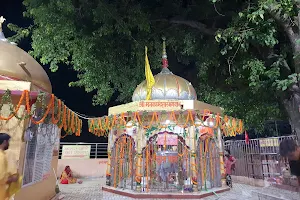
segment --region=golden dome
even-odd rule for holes
[[[197,100],[197,96],[194,88],[190,82],[185,79],[173,74],[168,68],[168,64],[165,46],[165,40],[163,46],[163,54],[162,59],[163,67],[162,71],[158,74],[154,76],[155,82],[154,86],[152,88],[151,100]],[[132,101],[139,101],[146,100],[147,90],[147,84],[145,79],[141,84],[138,85],[134,92],[132,97]]]
[[[32,57],[26,52],[21,49],[15,45],[11,43],[7,42],[2,32],[0,26],[0,78],[4,79],[25,81],[32,82],[33,85],[32,90],[37,91],[41,90],[45,92],[52,93],[52,88],[51,83],[47,74],[44,70],[42,66]]]
[[[197,96],[194,88],[191,83],[186,80],[185,79],[175,75],[167,68],[163,68],[163,70],[158,74],[154,76],[155,82],[155,84],[152,89],[151,100],[197,100]],[[147,84],[145,79],[141,84],[138,85],[134,92],[132,97],[132,101],[141,101],[146,99],[147,91]]]

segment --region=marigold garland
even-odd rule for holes
[[[80,136],[81,132],[82,125],[82,121],[77,114],[64,105],[64,103],[53,94],[50,95],[49,103],[45,106],[45,111],[40,119],[36,120],[34,117],[34,113],[38,104],[42,104],[43,108],[44,102],[37,102],[30,106],[30,93],[27,89],[23,91],[18,103],[16,107],[12,104],[11,97],[11,93],[8,89],[3,96],[1,101],[0,110],[4,104],[9,104],[11,108],[11,113],[6,117],[0,115],[0,120],[9,120],[15,117],[20,120],[22,120],[26,118],[30,118],[32,123],[36,124],[47,123],[48,118],[50,117],[52,123],[57,125],[60,129],[63,128],[68,133],[61,137],[63,138],[70,134],[75,133],[76,136]],[[25,110],[23,118],[16,116],[22,104],[25,104]]]
[[[108,131],[115,128],[130,128],[131,126],[126,125],[130,120],[134,120],[133,124],[138,125],[144,129],[148,129],[152,127],[163,128],[167,127],[162,123],[168,120],[174,122],[178,127],[185,128],[189,126],[196,126],[194,127],[202,126],[206,118],[208,118],[214,122],[214,128],[220,128],[224,136],[235,136],[238,134],[242,134],[244,129],[242,120],[237,119],[230,117],[226,115],[222,117],[219,113],[213,114],[208,110],[201,111],[191,110],[187,110],[183,112],[181,111],[179,114],[174,111],[166,112],[167,111],[147,113],[149,112],[132,112],[122,113],[118,115],[105,116],[100,118],[95,118],[89,119],[89,132],[99,136],[106,136]],[[203,116],[199,117],[200,123],[196,121],[195,116]],[[147,121],[145,115],[149,115],[148,119],[151,119],[151,121]],[[126,120],[125,116],[128,116]]]
[[[0,120],[9,120],[13,118],[18,112],[20,108],[20,106],[21,106],[24,99],[26,93],[23,92],[17,105],[17,106],[14,111],[11,112],[8,117],[2,117],[0,114]],[[4,103],[6,102],[1,102],[2,106],[3,104]],[[2,107],[1,105],[1,110],[2,108]],[[10,101],[11,103],[11,100]]]

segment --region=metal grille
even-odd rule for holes
[[[51,124],[38,124],[40,125],[31,124],[30,129],[33,133],[31,140],[26,143],[26,150],[24,166],[24,173],[23,186],[32,184],[43,180],[44,176],[48,175],[51,171],[51,164],[55,140],[53,139],[58,137],[58,126]]]
[[[75,143],[63,142],[65,143],[60,143],[59,154],[59,159],[61,159],[62,151],[64,145],[89,145],[91,146],[90,159],[105,158],[107,158],[107,148],[108,144],[106,143]]]
[[[187,180],[190,175],[189,167],[185,167],[188,165],[189,166],[190,157],[190,153],[189,149],[183,142],[179,141],[177,145],[164,144],[158,143],[158,135],[153,136],[147,146],[143,149],[142,154],[142,179],[141,181],[142,191],[149,192],[149,191],[164,192],[164,191],[175,192],[183,188],[184,184],[184,180]],[[185,185],[191,185],[190,181]]]
[[[141,192],[176,192],[184,190],[190,190],[194,189],[203,190],[221,186],[220,160],[218,147],[213,139],[199,140],[197,145],[195,145],[197,149],[196,152],[191,152],[189,147],[185,144],[185,140],[181,137],[173,134],[170,134],[176,137],[177,144],[162,144],[158,142],[158,135],[153,136],[142,150],[141,156],[134,151],[134,141],[129,135],[124,135],[118,138],[114,144],[111,157],[111,167],[110,185],[116,187],[137,190],[137,182],[140,182]]]
[[[130,136],[124,135],[119,138],[114,144],[111,160],[111,181],[110,179],[111,184],[115,187],[125,188],[129,189],[129,188],[133,189],[136,186],[134,176],[135,178],[135,171],[136,167],[134,161],[135,149],[135,145],[134,141]]]
[[[222,185],[221,182],[221,175],[219,149],[214,139],[208,139],[204,140],[198,140],[197,156],[198,172],[198,183],[200,184],[200,188],[203,189],[211,188],[215,187],[219,187]]]
[[[33,137],[31,141],[27,142],[26,147],[26,154],[24,163],[24,172],[23,185],[25,185],[30,184],[33,180],[33,174],[35,159],[35,155],[37,143],[37,137]]]
[[[235,171],[234,170],[233,175],[239,176],[243,176],[251,178],[259,179],[263,179],[271,177],[275,177],[281,175],[282,169],[288,165],[287,161],[279,155],[279,145],[281,141],[287,138],[296,139],[296,136],[291,135],[293,136],[273,137],[269,138],[251,139],[248,144],[244,140],[232,141],[225,141],[225,149],[229,149],[231,154],[237,159]]]

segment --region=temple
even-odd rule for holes
[[[38,200],[52,199],[56,194],[56,172],[58,160],[58,154],[62,128],[74,133],[80,134],[81,120],[57,98],[52,93],[52,87],[49,78],[41,65],[27,53],[18,47],[13,42],[9,42],[5,37],[2,31],[2,23],[6,20],[0,16],[0,95],[1,99],[0,114],[0,132],[7,133],[11,136],[9,149],[5,152],[8,158],[8,169],[11,174],[18,173],[23,177],[20,190],[14,197],[15,200],[33,199]]]
[[[89,119],[89,131],[99,136],[108,134],[108,161],[106,175],[106,185],[103,190],[130,197],[139,198],[164,198],[195,199],[229,190],[224,183],[225,176],[223,158],[223,136],[233,136],[243,132],[243,121],[225,115],[221,108],[197,100],[196,91],[190,82],[172,73],[169,68],[166,50],[166,44],[164,39],[162,58],[162,71],[153,77],[150,67],[146,68],[146,77],[150,76],[152,84],[149,84],[149,78],[138,85],[132,96],[132,102],[109,108],[108,116]],[[23,178],[19,192],[14,196],[15,200],[29,199],[42,200],[54,198],[57,191],[56,168],[57,170],[59,143],[60,138],[72,134],[80,135],[82,123],[77,114],[69,109],[64,103],[52,94],[52,88],[49,78],[41,65],[27,53],[6,39],[2,31],[2,23],[6,20],[0,16],[0,94],[1,98],[0,117],[0,131],[7,133],[11,136],[10,147],[7,153],[9,164],[9,173],[19,173]],[[61,137],[61,129],[66,133]]]
[[[163,42],[162,71],[154,77],[155,82],[151,89],[151,100],[146,100],[148,86],[146,80],[137,86],[132,96],[132,102],[109,108],[109,116],[90,120],[90,131],[97,135],[108,135],[108,160],[106,185],[103,190],[136,198],[198,198],[229,190],[224,184],[223,141],[223,135],[233,135],[241,133],[243,129],[241,121],[228,116],[223,116],[223,109],[197,100],[197,95],[194,88],[190,82],[172,73],[168,67],[165,39]]]

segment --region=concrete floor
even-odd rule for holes
[[[279,200],[299,200],[300,196],[299,194],[281,190],[273,188],[259,188],[247,185],[235,183],[230,191],[219,194],[219,197],[215,196],[206,197],[204,200],[255,200],[272,200],[270,199]],[[101,186],[105,184],[105,178],[99,179],[91,179],[83,180],[83,184],[60,185],[61,194],[59,194],[64,196],[63,200],[121,200],[125,199],[127,200],[131,200],[132,198],[122,196],[106,192],[101,190]],[[257,193],[262,193],[266,194],[270,194],[274,197],[259,197]]]

